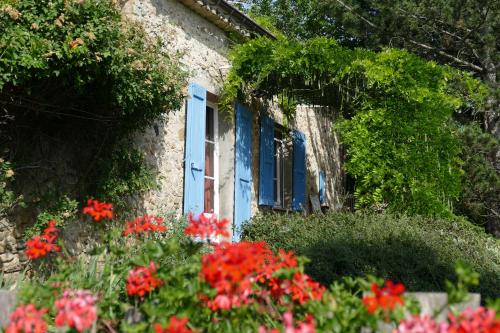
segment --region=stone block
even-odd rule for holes
[[[1,290],[0,291],[0,328],[4,328],[7,326],[10,314],[14,309],[16,304],[16,300],[15,293],[11,291]]]
[[[419,303],[421,307],[422,314],[433,315],[434,311],[440,309],[447,304],[447,293],[431,292],[414,292],[412,293],[408,293],[408,295],[414,297]],[[469,300],[467,301],[453,306],[455,310],[461,311],[469,307],[474,308],[479,307],[481,298],[480,294],[471,293],[469,296]],[[440,321],[446,320],[447,313],[450,309],[448,308],[439,315],[437,319]]]
[[[415,298],[421,306],[421,315],[428,315],[433,316],[435,312],[444,309],[436,318],[437,322],[442,322],[446,320],[450,308],[445,306],[447,302],[447,294],[442,292],[411,292],[404,295]],[[468,301],[458,304],[454,304],[453,308],[458,311],[461,311],[467,308],[475,308],[479,307],[481,298],[480,294],[470,293]],[[395,329],[395,327],[383,322],[379,322],[378,325],[377,332],[390,333]],[[363,329],[363,333],[370,333],[370,329]]]
[[[5,273],[11,273],[20,271],[23,267],[20,262],[18,256],[14,256],[14,258],[10,261],[8,262],[4,262],[3,265],[2,271]]]
[[[3,263],[7,263],[13,261],[15,257],[15,255],[11,253],[6,253],[1,255],[0,256],[0,261]]]

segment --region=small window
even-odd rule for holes
[[[206,111],[206,124],[205,147],[205,166],[204,189],[204,212],[217,214],[218,200],[218,175],[217,144],[216,140],[217,136],[217,111],[215,106],[207,106]]]
[[[275,128],[274,149],[275,168],[273,180],[274,184],[274,208],[287,209],[291,207],[292,197],[292,169],[293,165],[292,154],[292,145],[290,136],[288,135],[283,127],[277,125]]]

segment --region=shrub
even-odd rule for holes
[[[486,234],[479,228],[461,220],[447,220],[387,215],[338,213],[333,214],[309,216],[305,218],[300,215],[260,215],[244,226],[243,236],[248,240],[263,240],[277,248],[292,250],[298,254],[308,257],[311,261],[306,267],[306,272],[325,285],[344,276],[363,276],[370,274],[403,282],[412,291],[437,291],[444,290],[443,281],[453,275],[453,265],[459,259],[472,266],[481,276],[481,284],[474,290],[481,293],[483,297],[498,297],[500,293],[500,246],[499,241]]]

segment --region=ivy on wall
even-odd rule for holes
[[[143,162],[142,156],[130,143],[134,134],[150,125],[160,116],[171,110],[179,109],[183,100],[187,74],[175,55],[168,53],[162,41],[149,37],[140,25],[123,17],[115,0],[0,0],[0,103],[0,130],[4,133],[0,142],[0,157],[13,162],[19,169],[17,183],[24,183],[42,173],[48,173],[59,167],[52,157],[44,156],[33,158],[32,153],[57,150],[57,145],[72,145],[71,162],[65,161],[78,175],[70,196],[101,193],[106,189],[113,188],[112,198],[142,191],[152,186],[152,173]],[[129,147],[132,158],[126,158],[121,152],[124,146]],[[53,184],[58,183],[58,174],[54,170]],[[69,192],[61,188],[61,195]]]
[[[485,88],[469,74],[422,59],[404,50],[390,49],[377,53],[360,49],[349,49],[338,45],[334,40],[326,38],[315,38],[302,42],[279,38],[274,41],[261,37],[235,47],[232,53],[233,66],[228,75],[222,99],[223,109],[229,109],[235,99],[246,99],[252,96],[268,98],[282,94],[300,103],[332,106],[342,111],[344,118],[337,126],[347,147],[346,169],[356,180],[356,197],[358,207],[386,206],[393,211],[417,214],[447,216],[452,214],[451,206],[460,194],[461,161],[459,157],[461,150],[451,119],[452,113],[464,103],[479,103],[485,94]],[[288,112],[288,117],[293,117],[293,109]]]

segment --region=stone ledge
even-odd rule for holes
[[[4,328],[8,323],[9,317],[11,312],[14,310],[16,302],[16,297],[14,292],[10,291],[0,290],[0,328]]]

